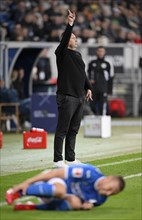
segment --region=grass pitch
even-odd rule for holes
[[[117,195],[111,196],[105,204],[99,207],[94,208],[89,211],[71,211],[67,212],[61,211],[17,211],[13,211],[13,206],[6,205],[5,203],[1,203],[1,211],[0,220],[43,220],[48,219],[53,220],[70,220],[74,219],[79,220],[93,220],[91,219],[98,220],[141,220],[142,215],[141,211],[142,201],[142,196],[141,192],[142,188],[141,176],[137,176],[141,174],[142,163],[141,165],[141,153],[137,153],[135,154],[131,154],[93,161],[87,162],[94,165],[100,168],[103,173],[107,175],[123,175],[126,179],[126,187],[124,191]],[[5,193],[6,190],[13,185],[22,181],[29,177],[34,175],[40,172],[42,170],[35,170],[37,171],[24,172],[19,174],[15,174],[3,176],[1,176],[1,201],[4,201]],[[34,200],[32,199],[26,197],[27,199]]]
[[[22,134],[4,134],[4,144],[3,149],[0,150],[1,158],[0,194],[0,220],[74,220],[72,219],[79,220],[142,220],[142,214],[141,210],[142,204],[142,181],[141,176],[142,172],[141,151],[141,126],[118,126],[116,127],[112,127],[112,137],[107,139],[95,138],[84,138],[83,133],[83,128],[81,128],[77,137],[76,150],[77,156],[81,161],[95,165],[106,175],[123,175],[126,179],[126,187],[124,191],[117,195],[110,197],[105,204],[89,211],[72,211],[66,212],[44,211],[13,211],[13,206],[6,205],[5,198],[5,193],[8,188],[46,169],[51,166],[53,154],[53,144],[54,134],[48,134],[48,148],[44,150],[23,150]],[[33,200],[33,198],[26,198],[27,199]],[[37,201],[35,197],[33,201]]]

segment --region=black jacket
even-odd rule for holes
[[[94,80],[95,81],[94,85],[92,85],[94,89],[94,92],[99,93],[106,93],[111,95],[112,93],[113,85],[113,81],[114,75],[113,68],[109,62],[104,59],[99,59],[93,60],[89,63],[88,70],[88,75],[90,80]]]
[[[68,45],[71,35],[73,27],[68,24],[61,41],[55,52],[56,56],[58,73],[57,86],[57,94],[61,94],[70,95],[76,97],[82,97],[85,95],[85,91],[87,91],[87,89],[92,89],[91,85],[86,75],[85,69],[85,65],[83,61],[80,53],[74,50],[68,49]]]

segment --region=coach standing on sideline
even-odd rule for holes
[[[112,95],[113,86],[114,70],[113,66],[110,62],[106,61],[105,57],[106,51],[104,47],[103,46],[99,46],[96,51],[97,58],[96,60],[92,60],[89,64],[88,71],[89,78],[93,88],[93,101],[90,105],[93,112],[97,115],[107,115],[108,113],[108,95]]]
[[[68,24],[65,31],[63,35],[60,43],[55,52],[56,56],[57,66],[58,71],[57,88],[57,95],[58,117],[58,121],[54,141],[54,167],[64,167],[65,165],[62,154],[63,150],[63,142],[65,137],[65,159],[68,165],[73,164],[80,163],[75,158],[75,146],[76,136],[79,129],[82,116],[85,97],[86,95],[86,100],[92,100],[92,96],[91,85],[86,75],[85,70],[85,65],[83,61],[80,53],[76,51],[77,45],[77,41],[76,37],[72,32],[74,22],[75,18],[75,14],[68,10],[69,14],[68,15]]]

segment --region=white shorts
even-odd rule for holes
[[[65,186],[66,188],[66,183],[64,182],[65,181],[60,178],[56,178],[58,177],[54,178],[53,178],[47,181],[47,183],[51,184],[51,185],[55,183],[59,183]],[[54,198],[50,198],[42,197],[43,198],[39,198],[39,201],[42,203],[47,203],[51,202]]]

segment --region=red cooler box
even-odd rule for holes
[[[47,132],[42,129],[39,129],[39,132],[37,128],[37,130],[34,129],[28,132],[25,132],[24,130],[23,135],[23,139],[24,149],[43,149],[47,148]]]

